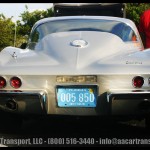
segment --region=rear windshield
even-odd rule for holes
[[[30,39],[29,41],[32,43],[36,43],[38,42],[46,36],[50,34],[61,32],[81,31],[91,31],[102,32],[106,32],[114,34],[121,38],[124,42],[132,41],[134,36],[136,41],[137,40],[134,32],[131,27],[124,23],[117,21],[110,20],[94,19],[68,19],[66,20],[59,20],[47,22],[40,25],[36,28],[34,30],[31,34]]]

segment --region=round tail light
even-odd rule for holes
[[[144,78],[139,76],[137,76],[133,78],[133,84],[135,88],[141,88],[143,86],[144,82]]]
[[[15,88],[16,88],[16,89],[21,87],[22,83],[20,79],[21,78],[15,77],[14,77],[10,79],[10,85]]]
[[[4,78],[0,76],[0,89],[4,88],[6,86],[6,82],[5,78]]]

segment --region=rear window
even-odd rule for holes
[[[125,42],[132,41],[133,36],[135,36],[135,34],[131,27],[124,23],[116,21],[109,20],[95,19],[68,19],[64,20],[59,20],[47,22],[40,25],[32,32],[30,38],[30,42],[34,42],[34,43],[38,42],[46,36],[50,34],[61,32],[66,32],[83,31],[106,32],[111,33],[119,37]],[[136,41],[136,36],[135,39]]]

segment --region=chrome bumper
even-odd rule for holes
[[[22,114],[46,114],[46,105],[47,95],[45,91],[1,91],[0,94],[0,110],[1,110],[9,112],[17,113]]]
[[[123,91],[119,90],[121,91],[109,91],[107,94],[107,99],[109,106],[109,114],[112,115],[141,115],[145,114],[150,113],[150,91],[139,90],[133,91],[129,91],[127,90]]]
[[[77,108],[70,108],[66,109],[62,108],[57,108],[57,107],[50,113],[49,113],[48,109],[48,105],[51,105],[48,101],[48,95],[46,91],[0,91],[0,110],[7,111],[12,113],[25,114],[38,114],[38,115],[42,114],[56,114],[56,112],[60,115],[66,114],[71,115],[70,111],[73,114],[79,112],[78,114],[85,115],[85,114],[90,115],[102,115],[115,116],[134,115],[141,115],[145,114],[150,113],[150,91],[133,91],[121,90],[117,91],[115,90],[107,92],[106,96],[101,97],[100,95],[99,103],[100,102],[95,109],[90,109],[82,108],[82,110]],[[8,108],[8,106],[7,102],[14,102],[16,103],[16,107],[13,109]],[[101,103],[101,101],[105,101],[105,103]],[[57,109],[57,111],[54,110]],[[11,103],[10,104],[11,107]]]

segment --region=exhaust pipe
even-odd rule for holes
[[[16,101],[13,99],[7,101],[5,106],[11,110],[17,110],[18,109],[18,105]]]

